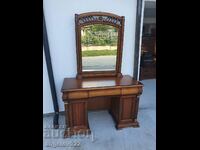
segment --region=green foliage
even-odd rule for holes
[[[117,54],[117,50],[89,50],[87,51],[82,51],[82,57],[86,57],[101,56],[112,55],[116,55]]]
[[[82,29],[83,33],[83,35],[81,37],[81,42],[83,46],[91,46],[89,45],[98,46],[103,46],[108,45],[112,46],[117,45],[117,29],[115,27],[108,25],[97,24],[93,25],[86,26]]]

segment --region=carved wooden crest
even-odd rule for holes
[[[96,24],[100,23],[101,24],[107,24],[112,25],[118,27],[122,26],[122,22],[124,18],[123,16],[118,16],[113,14],[101,12],[94,12],[90,13],[85,13],[78,15],[76,13],[76,17],[78,25],[83,25],[92,24],[96,23]]]
[[[76,39],[77,59],[77,78],[88,77],[107,76],[116,76],[121,77],[122,75],[121,70],[122,54],[123,46],[124,26],[124,16],[119,16],[114,14],[103,12],[86,12],[88,13],[76,14],[75,15],[75,19]],[[117,28],[117,34],[118,34],[117,38],[117,42],[116,62],[115,68],[114,70],[92,71],[84,71],[82,65],[82,51],[81,36],[82,34],[81,29],[89,25],[95,25],[93,24],[98,24],[109,25],[114,27]]]

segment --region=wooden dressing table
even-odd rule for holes
[[[75,17],[76,41],[77,59],[77,74],[76,78],[65,78],[63,84],[61,91],[63,93],[62,97],[64,102],[66,118],[66,124],[68,127],[65,131],[65,138],[75,134],[86,134],[91,133],[88,122],[88,105],[92,100],[94,108],[99,107],[99,101],[103,100],[105,101],[109,101],[109,105],[105,108],[108,109],[116,124],[116,128],[118,129],[126,127],[138,127],[137,117],[139,101],[139,96],[142,94],[143,84],[128,75],[122,75],[121,70],[121,65],[123,44],[124,24],[124,16],[119,16],[114,14],[101,12],[88,12],[90,13],[76,14]],[[105,99],[98,99],[103,98]]]
[[[66,121],[69,129],[65,131],[65,136],[69,136],[74,134],[78,132],[84,132],[82,133],[90,132],[89,123],[88,125],[87,104],[89,100],[90,102],[90,98],[97,97],[102,97],[106,96],[111,98],[111,107],[109,111],[113,117],[116,123],[116,128],[118,129],[126,127],[138,127],[139,125],[137,121],[137,116],[139,100],[139,97],[142,92],[143,84],[135,80],[131,76],[125,75],[122,77],[99,77],[83,79],[69,78],[65,78],[62,88],[63,97],[62,97],[65,105],[66,115],[67,116]]]

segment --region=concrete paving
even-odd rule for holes
[[[96,70],[100,71],[101,70],[113,70],[115,69],[116,61],[116,56],[96,56],[94,57],[83,57],[82,60],[83,70]]]
[[[121,130],[115,130],[114,123],[112,118],[107,111],[94,111],[88,113],[89,124],[92,131],[92,135],[80,136],[73,136],[70,138],[63,139],[63,135],[64,129],[65,119],[64,115],[60,115],[59,121],[61,126],[60,129],[54,130],[56,129],[50,129],[52,125],[53,116],[47,116],[43,118],[44,129],[43,130],[44,134],[43,135],[43,149],[46,150],[156,150],[156,82],[155,78],[150,80],[145,80],[141,82],[144,84],[144,89],[143,93],[140,98],[140,102],[138,116],[138,120],[140,124],[140,128],[125,128]]]

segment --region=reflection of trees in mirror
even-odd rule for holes
[[[91,70],[95,71],[110,70],[114,70],[116,65],[117,45],[118,36],[118,32],[117,28],[113,27],[114,26],[100,24],[96,24],[94,25],[90,25],[82,27],[81,34],[81,42],[82,48],[81,46],[82,56],[82,67],[83,71],[91,71]]]
[[[98,46],[104,46],[108,45],[112,46],[117,45],[117,39],[118,35],[117,28],[114,27],[109,25],[95,24],[97,25],[90,25],[82,27],[81,38],[81,42],[82,46],[91,46],[89,45]]]

